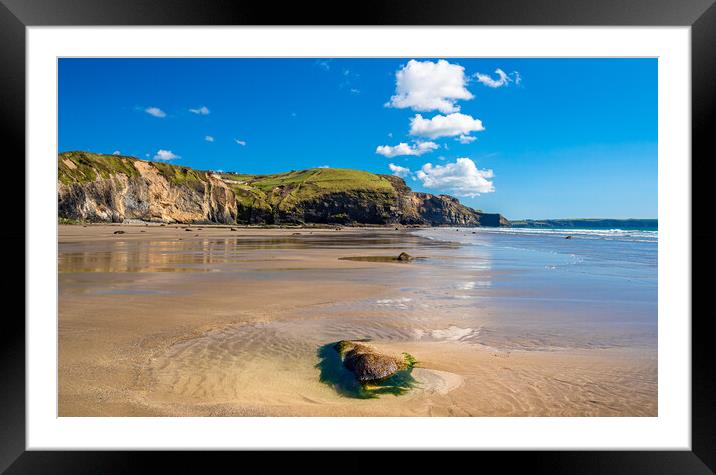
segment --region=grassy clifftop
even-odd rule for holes
[[[355,191],[370,191],[395,192],[392,182],[384,176],[362,171],[349,169],[319,168],[275,174],[257,175],[203,171],[161,162],[145,162],[160,172],[167,180],[176,185],[193,184],[206,180],[206,174],[210,173],[219,178],[236,191],[247,191],[262,196],[268,196],[277,191],[298,198],[310,199],[328,193]],[[105,179],[119,173],[129,176],[141,175],[132,163],[138,159],[133,157],[117,155],[108,155],[79,151],[71,151],[58,154],[58,180],[66,184],[94,181],[99,178]]]
[[[393,196],[397,194],[392,182],[384,176],[358,170],[326,168],[319,168],[275,174],[257,175],[203,171],[161,162],[145,162],[153,167],[172,184],[188,186],[195,189],[201,189],[209,174],[220,179],[236,193],[237,199],[241,205],[267,210],[277,208],[283,210],[289,210],[305,202],[313,201],[327,194],[336,193],[354,194],[364,192],[378,192]],[[90,182],[99,179],[108,179],[114,174],[125,174],[129,177],[141,175],[132,163],[138,159],[133,157],[114,155],[105,155],[79,151],[63,152],[58,155],[58,180],[65,184]]]
[[[234,190],[239,201],[254,205],[258,204],[262,207],[277,207],[283,210],[288,210],[304,202],[312,202],[328,194],[338,193],[353,194],[365,192],[386,194],[392,197],[396,196],[396,191],[390,181],[382,176],[362,171],[345,169],[319,168],[268,175],[252,175],[225,173],[219,175],[224,182]]]
[[[65,184],[91,182],[100,178],[105,179],[109,178],[114,174],[120,173],[130,176],[139,176],[139,172],[133,165],[135,158],[122,156],[110,155],[104,155],[78,151],[71,151],[62,153],[58,155],[58,180]]]

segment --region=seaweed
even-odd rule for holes
[[[397,396],[404,394],[415,386],[417,382],[412,375],[412,370],[418,361],[408,353],[403,353],[405,367],[386,379],[368,384],[361,384],[352,372],[343,365],[342,354],[344,348],[339,347],[337,341],[319,347],[317,354],[320,360],[316,367],[320,370],[319,381],[332,387],[342,396],[359,399],[373,399],[385,394],[390,394]]]

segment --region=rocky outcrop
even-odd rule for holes
[[[356,191],[336,192],[321,196],[313,200],[302,203],[300,214],[285,212],[280,219],[285,222],[296,221],[306,223],[323,223],[350,224],[354,223],[369,224],[392,224],[398,222],[394,209],[395,194],[388,192],[354,190]]]
[[[407,253],[405,252],[401,252],[396,259],[399,261],[405,262],[409,262],[414,260],[415,258]]]
[[[381,381],[393,375],[400,370],[408,369],[408,364],[404,360],[376,352],[372,347],[350,341],[344,340],[336,343],[336,349],[341,357],[345,367],[354,374],[357,380],[362,384]]]
[[[138,160],[131,160],[131,165],[136,169],[137,174],[113,173],[104,178],[98,172],[94,180],[78,181],[68,183],[60,181],[58,185],[58,211],[60,217],[105,222],[122,222],[128,220],[137,220],[161,222],[203,222],[234,223],[237,218],[237,204],[233,191],[221,181],[207,174],[193,186],[182,186],[172,183],[151,163]]]
[[[498,226],[507,222],[500,215],[482,213],[465,206],[452,196],[413,192],[400,177],[340,169],[310,170],[274,175],[258,175],[254,176],[206,172],[167,164],[144,161],[129,157],[93,154],[86,152],[66,152],[58,156],[58,200],[59,218],[103,222],[120,222],[131,220],[190,223],[207,222],[230,224],[390,224],[421,225]]]

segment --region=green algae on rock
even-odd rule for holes
[[[403,353],[402,359],[380,353],[368,345],[353,341],[343,340],[338,342],[325,345],[319,348],[318,355],[321,361],[315,366],[320,369],[320,381],[331,386],[340,394],[344,396],[362,399],[375,398],[383,394],[402,395],[412,388],[417,383],[411,374],[413,368],[417,363],[416,359],[408,353]]]

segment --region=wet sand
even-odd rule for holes
[[[464,276],[448,266],[459,245],[427,240],[408,230],[388,228],[295,229],[195,226],[117,225],[59,226],[59,416],[637,416],[657,416],[656,348],[637,344],[588,344],[574,331],[562,346],[537,333],[499,333],[496,323],[501,309],[459,297],[465,293],[460,287],[422,299],[415,289],[432,288],[436,279],[454,278],[456,282],[488,282],[511,277],[477,264]],[[318,348],[336,340],[368,338],[373,347],[388,353],[410,352],[419,362],[413,373],[418,385],[405,394],[368,399],[347,398],[320,380]],[[427,259],[409,263],[341,260],[353,256],[396,256],[402,251]],[[484,296],[506,291],[484,287]]]

